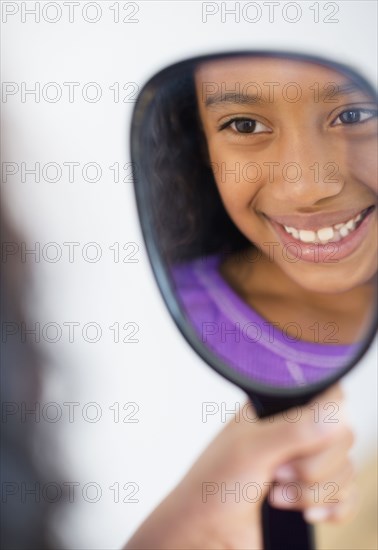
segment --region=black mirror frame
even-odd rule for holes
[[[161,257],[148,211],[145,207],[146,192],[143,182],[139,180],[138,171],[134,170],[133,179],[137,208],[143,236],[154,275],[164,301],[179,330],[189,344],[208,365],[219,374],[245,391],[252,401],[258,413],[261,417],[285,410],[289,407],[302,405],[308,402],[311,398],[336,382],[354,367],[367,352],[376,334],[378,323],[378,309],[376,308],[369,332],[357,353],[346,366],[334,374],[318,382],[303,386],[280,388],[252,381],[240,373],[231,369],[199,340],[198,336],[186,319],[176,299],[171,278],[165,263]],[[346,76],[366,90],[372,97],[376,97],[376,92],[371,84],[350,67],[324,58],[287,51],[283,52],[260,50],[247,51],[243,50],[199,56],[178,62],[163,69],[153,76],[141,89],[134,108],[131,127],[130,144],[132,166],[137,166],[143,154],[143,145],[140,138],[140,127],[149,98],[153,97],[156,91],[172,72],[182,71],[199,63],[224,58],[253,56],[281,58],[312,62],[333,68]]]

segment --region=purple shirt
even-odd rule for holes
[[[298,323],[293,322],[286,325],[287,330],[290,324],[297,332],[297,336],[290,335],[262,317],[240,298],[220,274],[219,269],[221,260],[221,256],[211,256],[175,266],[172,272],[174,283],[186,315],[202,341],[206,345],[227,364],[237,371],[259,382],[277,386],[299,386],[315,382],[326,377],[348,364],[358,349],[359,345],[318,344],[301,340],[301,329]]]

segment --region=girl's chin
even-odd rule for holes
[[[345,293],[353,290],[370,282],[373,283],[377,274],[376,267],[370,270],[367,270],[363,273],[357,273],[357,270],[352,274],[349,269],[344,272],[340,269],[338,272],[330,273],[322,270],[322,273],[312,273],[307,269],[302,271],[298,270],[295,274],[286,272],[287,275],[301,288],[310,292],[333,295]]]
[[[342,294],[353,290],[357,286],[350,287],[349,285],[345,286],[327,285],[321,284],[323,285],[305,285],[301,284],[300,286],[305,290],[313,293],[322,294],[328,294],[332,296],[336,294]]]

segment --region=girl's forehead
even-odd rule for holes
[[[331,67],[327,67],[311,61],[297,60],[281,58],[258,57],[252,56],[250,57],[240,57],[209,61],[202,63],[196,68],[195,77],[197,85],[204,82],[246,84],[252,82],[259,83],[262,85],[271,83],[284,84],[291,82],[305,85],[309,85],[318,83],[323,85],[330,82],[343,84],[349,80],[345,76]]]
[[[274,57],[241,56],[207,61],[197,66],[195,71],[196,93],[200,106],[214,110],[224,109],[232,104],[276,105],[305,105],[317,103],[319,108],[333,106],[346,102],[373,101],[372,95],[357,82],[335,68],[312,61]]]

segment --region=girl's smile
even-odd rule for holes
[[[286,220],[281,217],[279,223],[276,219],[267,217],[268,222],[270,222],[277,233],[278,237],[283,245],[287,250],[288,257],[295,258],[310,262],[334,263],[353,253],[359,246],[369,232],[370,225],[375,217],[371,215],[377,208],[373,205],[348,217],[347,221],[334,223],[330,222],[325,226],[319,227],[322,222],[312,217],[308,217],[298,221],[293,217]],[[332,215],[337,219],[346,219],[346,216],[341,213]]]

